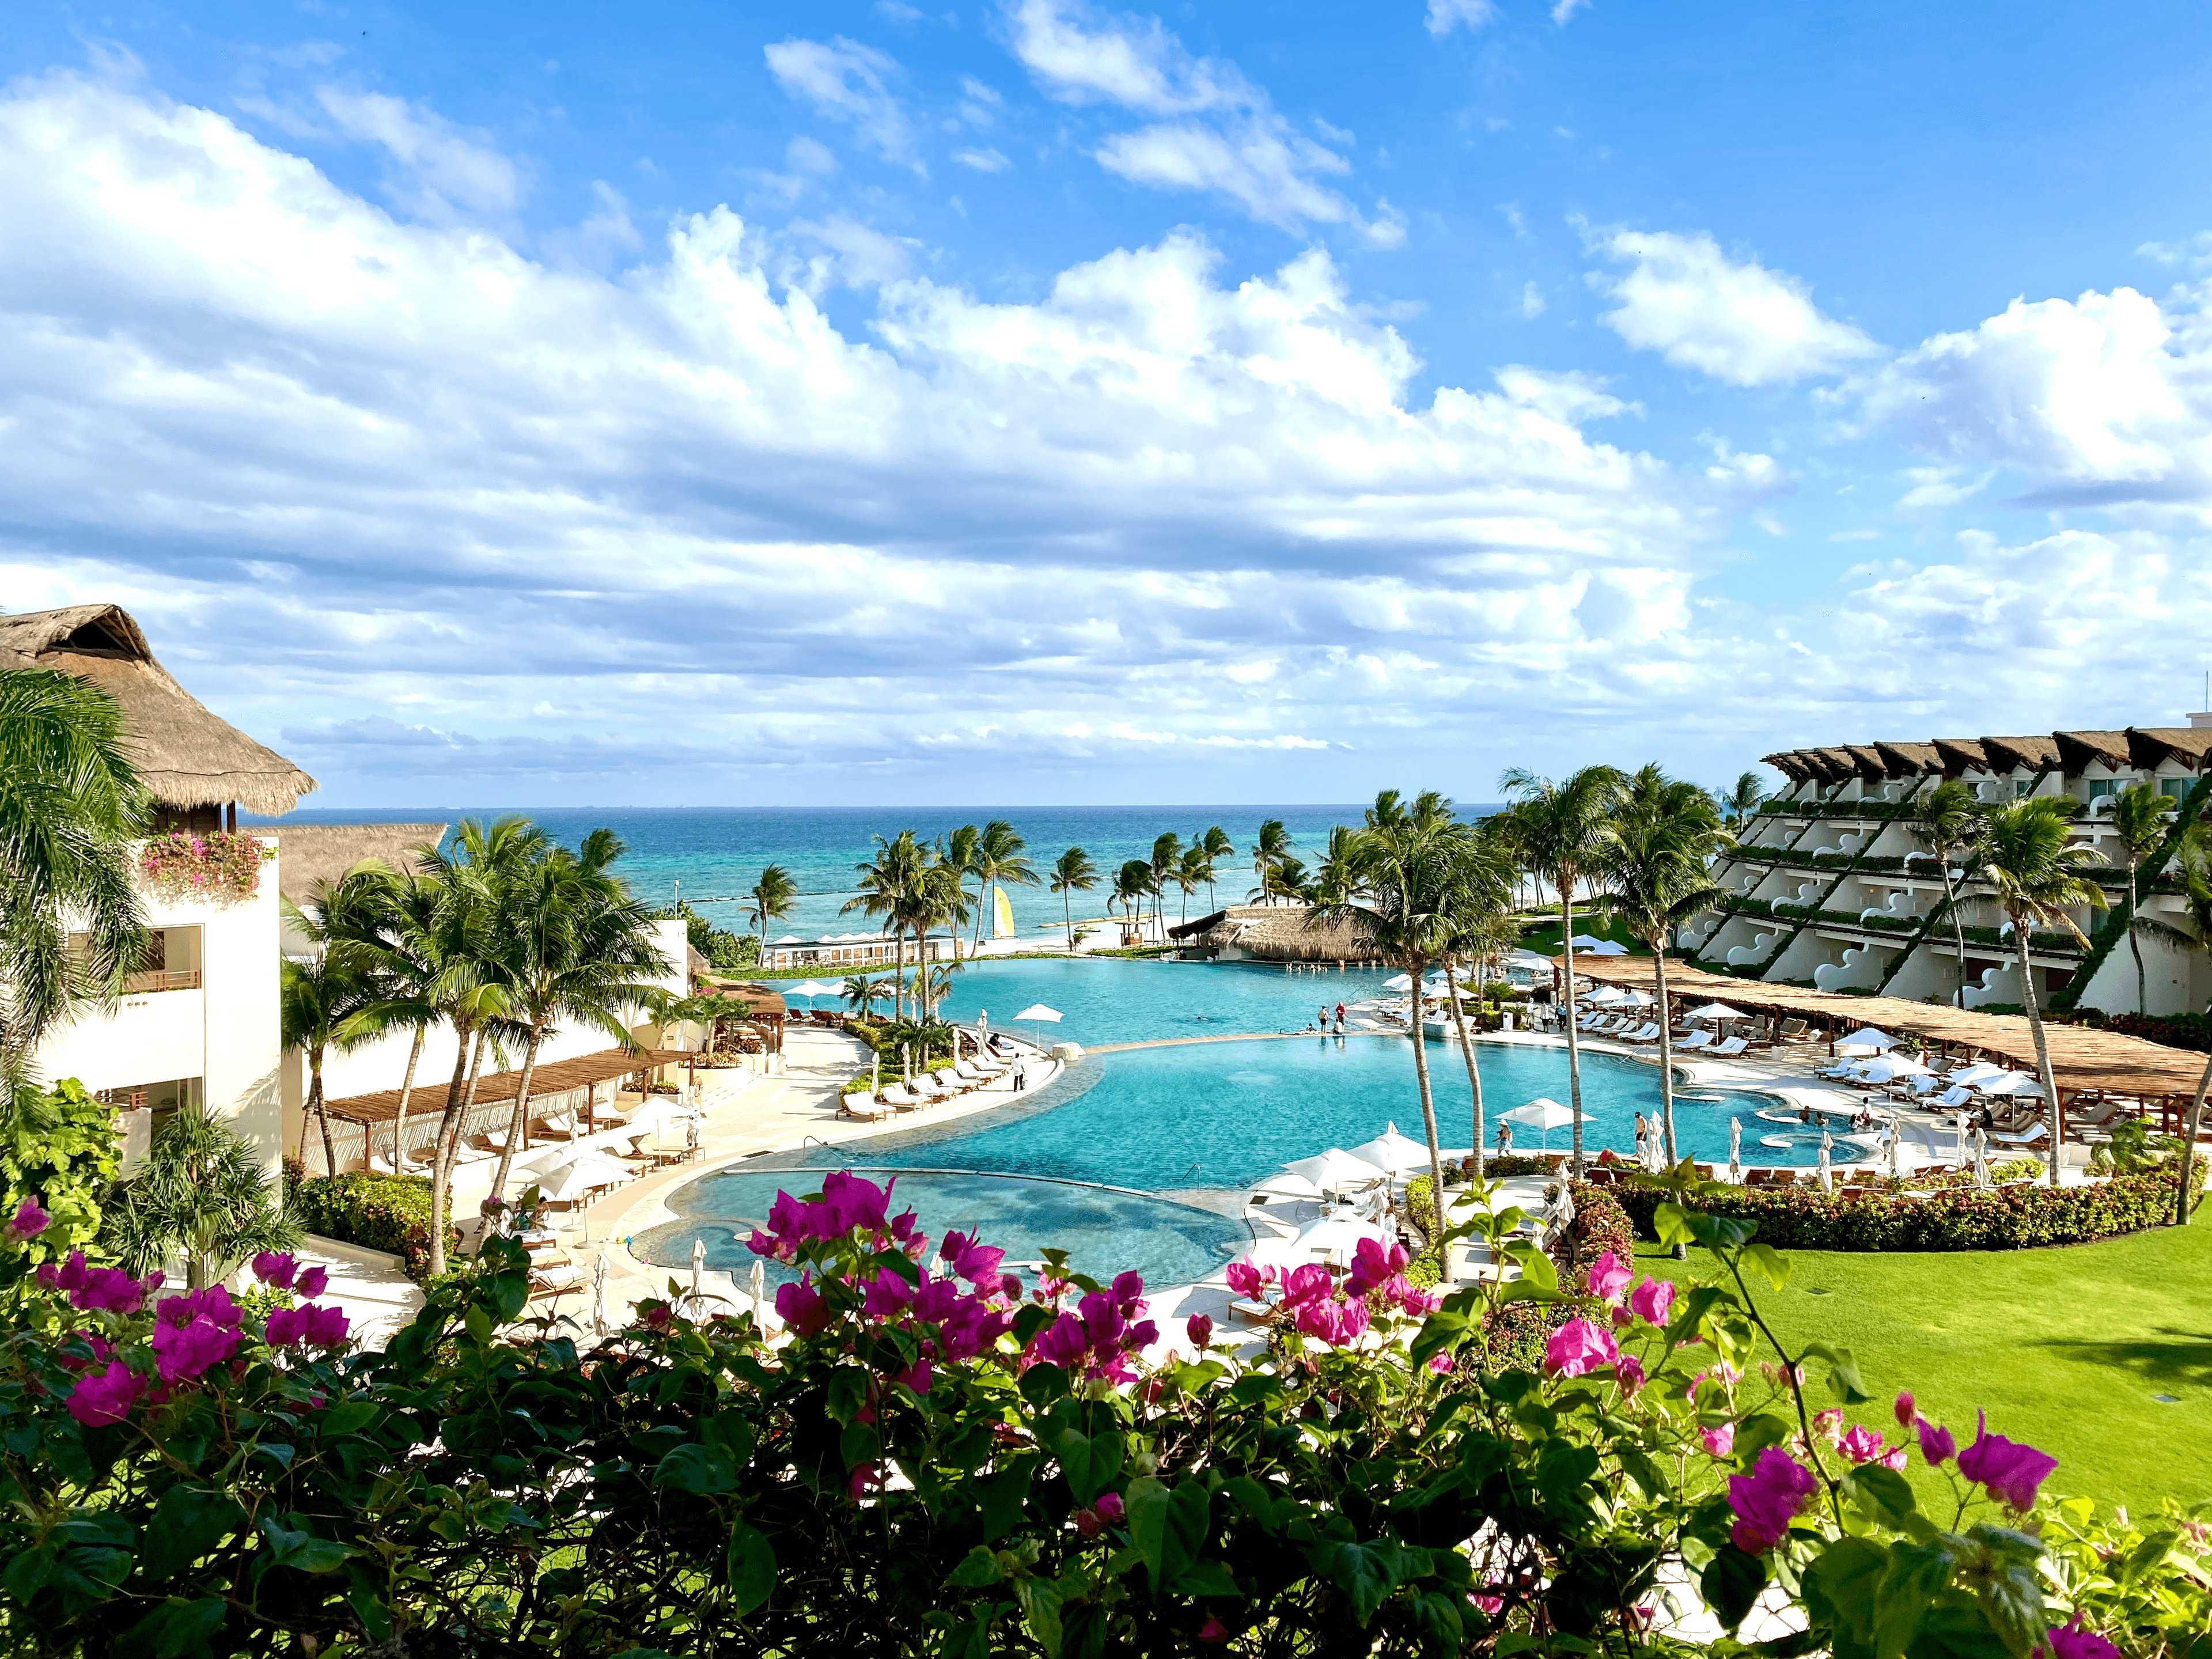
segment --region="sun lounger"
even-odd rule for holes
[[[963,1059],[953,1069],[957,1074],[976,1085],[987,1084],[1003,1075],[1012,1068],[994,1063],[987,1066],[970,1060]]]
[[[582,1269],[572,1264],[562,1264],[546,1267],[541,1271],[533,1267],[531,1277],[531,1295],[533,1299],[541,1297],[556,1297],[570,1291],[580,1290],[586,1283],[587,1276]]]
[[[1732,1036],[1711,1046],[1705,1052],[1714,1056],[1728,1056],[1743,1054],[1749,1046],[1747,1040],[1740,1036]]]
[[[1680,1053],[1707,1047],[1713,1040],[1715,1033],[1709,1030],[1700,1030],[1680,1040],[1674,1045],[1675,1053]]]
[[[956,1096],[966,1094],[978,1085],[976,1082],[958,1073],[953,1067],[940,1067],[930,1074],[931,1080],[941,1087],[950,1091]]]
[[[893,1109],[887,1105],[879,1104],[876,1097],[863,1091],[840,1097],[839,1115],[866,1121],[877,1121],[890,1115]]]
[[[1795,1041],[1804,1037],[1809,1030],[1808,1023],[1802,1018],[1790,1018],[1784,1020],[1779,1029],[1778,1036],[1781,1041]]]
[[[918,1109],[927,1103],[925,1097],[902,1084],[885,1088],[876,1098],[880,1103],[898,1111],[907,1111]]]
[[[1232,1298],[1228,1304],[1231,1312],[1249,1323],[1265,1324],[1276,1312],[1274,1305],[1266,1301],[1244,1298]]]
[[[2023,1133],[2000,1131],[1991,1133],[1989,1138],[1992,1140],[2006,1146],[2027,1146],[2047,1139],[2048,1125],[2039,1121]]]

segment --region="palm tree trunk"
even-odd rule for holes
[[[2048,1171],[2049,1186],[2055,1189],[2060,1183],[2060,1152],[2063,1124],[2058,1094],[2050,1060],[2043,1020],[2034,986],[2029,954],[2030,922],[2027,916],[2014,915],[2013,922],[2022,985],[2022,1001],[2031,1024],[2039,1079],[2045,1097],[2049,1138]]]
[[[533,1023],[508,1133],[496,1164],[489,1194],[493,1199],[503,1199],[504,1185],[509,1172],[517,1140],[521,1138],[526,1121],[532,1075],[542,1042],[542,1028]]]
[[[904,1016],[904,932],[902,926],[894,925],[895,963],[893,982],[894,1022],[903,1020]]]
[[[1445,1229],[1443,1176],[1439,1135],[1420,1012],[1420,988],[1427,963],[1417,957],[1407,958],[1414,981],[1412,1040],[1426,1145],[1431,1158],[1432,1215],[1426,1225],[1431,1243],[1439,1250],[1441,1279],[1449,1282],[1448,1255],[1443,1243]]]
[[[2212,1091],[2212,1058],[2209,1056],[2184,1123],[2183,1143],[2179,1159],[2179,1177],[2177,1198],[2176,1224],[2187,1225],[2191,1221],[2192,1166],[2197,1139],[2209,1091]]]
[[[1655,970],[1660,1030],[1658,1041],[1661,1066],[1662,1119],[1666,1158],[1670,1170],[1677,1161],[1674,1094],[1671,1066],[1671,1024],[1665,975],[1665,936],[1662,932],[1655,942]]]
[[[980,945],[986,909],[989,903],[992,882],[988,878],[981,883],[976,914],[975,939],[971,951],[971,957],[980,954]]]
[[[2140,902],[2136,882],[2137,860],[2131,856],[2128,869],[2127,893],[2129,902],[2129,911],[2126,924],[2130,951],[2136,969],[2138,989],[2138,1015],[2147,1015],[2147,980],[2145,966],[2140,946],[2140,937],[2135,926],[2135,913]]]
[[[416,1069],[425,1042],[426,1028],[419,1024],[416,1028],[404,1073],[394,1122],[393,1173],[397,1176],[404,1172],[404,1149],[409,1104]]]
[[[1485,1127],[1485,1109],[1480,1075],[1456,989],[1457,984],[1454,957],[1448,955],[1443,958],[1447,976],[1453,991],[1450,1007],[1470,1084],[1473,1115],[1474,1179],[1483,1179]],[[1481,1007],[1481,977],[1478,967],[1478,1014]]]
[[[1950,873],[1948,854],[1948,849],[1938,855],[1943,871],[1947,911],[1954,930],[1954,939],[1956,979],[1954,992],[1954,1005],[1963,1011],[1966,969],[1963,931],[1955,890]]]
[[[428,1246],[428,1273],[434,1278],[447,1270],[446,1212],[453,1158],[453,1146],[461,1117],[464,1085],[470,1075],[471,1033],[465,1026],[457,1025],[457,1060],[433,1149],[432,1206]],[[477,1051],[480,1056],[483,1037],[480,1032],[474,1038]]]
[[[1063,887],[1064,913],[1068,950],[1072,952],[1075,945],[1072,918],[1072,890]]]
[[[1570,1070],[1570,1085],[1572,1121],[1571,1173],[1578,1180],[1583,1173],[1584,1124],[1579,1057],[1572,938],[1572,891],[1575,873],[1571,870],[1561,872],[1559,889],[1561,899],[1564,999]]]
[[[325,1103],[325,1094],[322,1074],[322,1052],[319,1048],[313,1057],[311,1091],[311,1103],[318,1119],[325,1161],[325,1175],[334,1176],[339,1172],[336,1170],[334,1147]]]
[[[297,1160],[304,1170],[308,1133],[313,1119],[319,1089],[321,1051],[319,1046],[311,1046],[307,1050],[310,1075],[309,1091],[302,1107],[301,1128],[295,1155]]]

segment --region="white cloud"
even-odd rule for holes
[[[1191,55],[1157,17],[1093,20],[1077,0],[1015,0],[1010,15],[1014,50],[1036,81],[1055,97],[1074,105],[1109,104],[1158,119],[1138,130],[1109,135],[1092,154],[1102,167],[1132,182],[1159,189],[1212,191],[1233,200],[1254,220],[1295,232],[1311,222],[1350,225],[1377,246],[1397,246],[1404,239],[1404,221],[1383,203],[1370,218],[1320,179],[1345,175],[1351,169],[1341,155],[1297,131],[1234,64]]]
[[[1496,20],[1498,10],[1493,0],[1428,0],[1425,27],[1432,36],[1441,37],[1462,26],[1477,31]]]
[[[1007,170],[1012,165],[1008,158],[994,148],[986,148],[980,149],[963,149],[952,152],[952,159],[959,164],[986,173],[995,173]]]
[[[1547,302],[1541,289],[1534,281],[1528,281],[1524,285],[1520,303],[1520,312],[1522,318],[1532,319],[1543,314],[1547,308]]]
[[[1897,506],[1906,508],[1952,507],[1963,502],[1982,491],[1995,477],[1994,469],[1984,471],[1977,478],[1966,479],[1962,469],[1948,466],[1905,468],[1905,476],[1911,480],[1911,486],[1899,499]]]
[[[1601,319],[1633,348],[1660,350],[1668,361],[1740,386],[1790,380],[1835,373],[1852,361],[1880,355],[1881,349],[1856,328],[1827,317],[1814,305],[1802,281],[1751,261],[1732,262],[1710,235],[1618,231],[1602,240],[1603,250],[1614,260],[1635,262],[1623,276],[1592,279],[1620,304]]]
[[[2212,326],[2200,295],[2181,289],[2168,307],[2124,286],[2074,300],[2015,301],[1972,330],[1936,335],[1871,377],[1863,388],[1868,419],[1890,424],[1948,465],[1971,471],[1992,465],[2017,469],[2047,504],[2201,509],[2212,500]]]
[[[325,86],[317,89],[318,100],[341,134],[382,147],[392,162],[385,185],[395,204],[416,216],[443,222],[473,216],[506,216],[519,207],[525,190],[519,168],[491,143],[489,135],[470,132],[398,98]]]
[[[1551,18],[1555,25],[1562,26],[1578,10],[1587,9],[1592,0],[1556,0],[1550,10]]]
[[[840,36],[830,44],[794,38],[763,48],[769,70],[787,94],[811,104],[821,114],[852,125],[860,140],[889,161],[924,171],[915,150],[913,126],[901,101],[886,84],[900,72],[896,61],[884,52]]]

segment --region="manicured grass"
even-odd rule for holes
[[[2164,1496],[2193,1502],[2212,1492],[2212,1213],[2194,1224],[2084,1246],[2008,1252],[1940,1254],[1790,1253],[1791,1279],[1778,1293],[1754,1277],[1751,1285],[1762,1312],[1786,1343],[1821,1339],[1851,1348],[1875,1401],[1850,1410],[1852,1418],[1897,1437],[1889,1403],[1900,1389],[1912,1391],[1923,1414],[1951,1428],[1962,1447],[1972,1438],[1977,1407],[1988,1411],[1992,1430],[2042,1448],[2060,1461],[2046,1490],[2141,1505]],[[1659,1245],[1638,1245],[1638,1270],[1682,1279],[1711,1278],[1717,1264],[1699,1249],[1678,1264]],[[1821,1404],[1832,1398],[1816,1364],[1812,1397]],[[1916,1485],[1924,1477],[1917,1453],[1910,1461]]]

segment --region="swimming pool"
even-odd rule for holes
[[[1380,1134],[1389,1121],[1418,1140],[1423,1133],[1409,1044],[1403,1037],[1304,1037],[1169,1045],[1089,1055],[1027,1103],[959,1121],[869,1139],[864,1157],[882,1166],[975,1170],[1104,1183],[1151,1192],[1207,1188],[1248,1188],[1285,1163],[1335,1146],[1351,1147]],[[1582,1058],[1587,1150],[1633,1151],[1632,1115],[1657,1110],[1656,1067],[1594,1052]],[[1694,1158],[1726,1161],[1730,1118],[1741,1118],[1747,1158],[1813,1163],[1816,1147],[1761,1148],[1760,1137],[1774,1128],[1754,1115],[1771,1097],[1695,1089],[1677,1091],[1677,1142]],[[1548,1045],[1480,1044],[1486,1118],[1538,1097],[1568,1099],[1566,1053]],[[1472,1095],[1456,1048],[1432,1042],[1428,1049],[1442,1144],[1462,1148],[1472,1144]],[[1522,1128],[1514,1135],[1516,1151],[1541,1148],[1546,1138]],[[747,1165],[822,1161],[787,1153]],[[1553,1131],[1548,1146],[1565,1151],[1571,1133]]]
[[[1393,970],[1370,969],[1286,973],[1282,967],[1259,963],[1127,960],[1031,959],[968,963],[954,976],[945,1009],[947,1017],[965,1023],[988,1010],[994,1025],[1048,1041],[1072,1040],[1088,1046],[1213,1034],[1270,1033],[1304,1029],[1321,1009],[1384,994],[1380,988]],[[1010,1016],[1040,1001],[1065,1016],[1058,1024],[1019,1025]]]
[[[987,1242],[1006,1249],[1008,1270],[1027,1271],[1047,1247],[1067,1249],[1073,1269],[1103,1278],[1134,1269],[1152,1285],[1162,1287],[1200,1279],[1249,1249],[1254,1232],[1241,1220],[1136,1193],[1023,1176],[861,1167],[859,1171],[879,1184],[896,1178],[893,1208],[911,1205],[923,1230],[935,1237],[950,1230],[981,1233]],[[670,1196],[677,1217],[633,1240],[632,1252],[653,1264],[679,1271],[689,1267],[695,1237],[704,1246],[706,1266],[744,1277],[757,1259],[739,1240],[761,1225],[778,1190],[813,1192],[830,1169],[817,1152],[810,1164],[763,1171],[759,1160],[702,1177]],[[771,1260],[766,1265],[772,1283],[793,1275]]]

